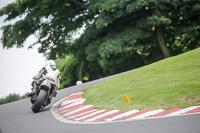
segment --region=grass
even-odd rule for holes
[[[180,55],[162,60],[158,62],[133,70],[127,73],[120,76],[115,77],[108,80],[95,85],[85,90],[83,95],[86,100],[86,104],[93,104],[96,108],[100,109],[115,110],[113,109],[124,110],[130,110],[137,109],[142,110],[147,109],[149,110],[162,108],[163,109],[168,109],[178,107],[187,107],[195,105],[200,105],[200,48],[196,49]],[[125,94],[130,98],[131,102],[127,104],[125,100]]]

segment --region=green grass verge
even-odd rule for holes
[[[86,100],[86,104],[93,104],[96,108],[100,109],[115,110],[113,109],[124,110],[128,110],[137,109],[141,110],[145,109],[149,109],[149,110],[162,108],[163,109],[168,109],[178,107],[186,107],[194,105],[200,105],[200,48],[196,49],[180,55],[162,60],[158,62],[145,66],[129,72],[120,76],[115,77],[108,80],[95,85],[85,90],[83,95]],[[125,100],[125,94],[130,98],[131,102],[127,104]]]

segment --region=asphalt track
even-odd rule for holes
[[[71,87],[58,91],[58,96],[52,100],[51,105],[47,107],[39,113],[34,114],[31,110],[31,105],[29,99],[26,99],[4,105],[0,105],[0,133],[59,133],[200,133],[200,114],[197,114],[181,116],[163,118],[153,119],[149,119],[130,121],[119,122],[115,123],[97,124],[87,125],[89,124],[69,124],[60,122],[53,117],[50,111],[50,107],[56,102],[61,99],[73,93],[79,92],[92,85],[107,79],[109,78],[105,78],[80,85]]]

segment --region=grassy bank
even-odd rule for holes
[[[115,77],[101,83],[95,85],[85,90],[83,95],[87,99],[86,103],[95,105],[96,108],[103,109],[111,109],[128,110],[137,109],[141,110],[146,109],[159,109],[157,108],[167,109],[177,107],[186,107],[194,105],[200,105],[200,48],[174,57],[165,59],[161,61],[145,66],[122,75],[117,77]],[[125,100],[125,94],[130,98],[131,102],[127,104]]]

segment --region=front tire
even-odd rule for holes
[[[40,91],[37,97],[35,102],[32,106],[32,108],[31,108],[34,113],[38,113],[40,110],[42,106],[45,101],[47,93],[45,90],[40,90]]]

